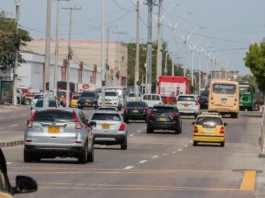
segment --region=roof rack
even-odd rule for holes
[[[205,115],[220,115],[220,113],[218,112],[201,112],[200,115],[204,114]]]

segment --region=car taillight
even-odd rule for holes
[[[119,130],[120,131],[124,131],[125,129],[125,124],[121,124]]]
[[[124,113],[127,113],[128,112],[127,108],[124,108]]]
[[[177,113],[173,113],[172,116],[173,118],[177,118],[178,116],[178,114]]]
[[[73,110],[73,115],[75,120],[76,128],[77,129],[81,129],[82,127],[79,121],[77,113],[74,111]]]
[[[154,119],[157,117],[152,113],[151,113],[147,116]]]
[[[148,112],[148,108],[144,108],[144,113],[147,113]]]
[[[196,105],[199,105],[198,101],[196,99],[195,103],[196,101]]]
[[[224,134],[224,128],[223,125],[220,129],[220,134]]]
[[[178,102],[178,100],[176,100],[176,105]]]
[[[34,127],[33,126],[33,122],[35,117],[38,112],[38,110],[34,111],[34,112],[30,119],[27,127],[30,128]]]
[[[198,127],[196,126],[194,126],[194,133],[198,133]]]

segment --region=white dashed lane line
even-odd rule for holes
[[[15,125],[9,125],[12,127],[18,126],[18,124],[13,124]]]
[[[4,119],[4,117],[0,117],[0,119]]]
[[[154,156],[151,158],[155,159],[153,158],[158,158],[158,156]]]
[[[190,140],[189,143],[192,143],[193,141],[194,140]]]
[[[184,149],[180,149],[177,151],[182,151]]]
[[[133,168],[135,166],[128,166],[124,168],[124,170],[128,170]]]
[[[21,114],[24,116],[26,116],[26,114]]]
[[[12,115],[14,116],[9,116],[12,117],[13,117],[13,118],[17,116]]]
[[[171,152],[174,154],[177,152],[175,151]]]
[[[147,162],[147,160],[143,160],[138,162],[141,163],[141,164]]]
[[[140,130],[136,131],[139,133],[142,131]]]
[[[133,134],[128,135],[131,136],[131,137],[135,135]]]
[[[12,162],[8,162],[5,164],[9,165],[13,163]]]
[[[169,154],[162,154],[166,156],[167,155]]]
[[[185,148],[189,146],[187,145],[184,146]]]

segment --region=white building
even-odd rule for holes
[[[20,53],[25,61],[25,62],[20,65],[18,69],[18,87],[28,87],[34,89],[43,90],[44,86],[44,82],[43,78],[44,74],[44,62],[45,56],[41,54],[24,51]],[[97,88],[101,88],[101,73],[97,71],[97,65],[85,65],[82,63],[70,63],[70,82],[76,83],[85,83]],[[58,72],[57,81],[66,81],[66,72],[67,61],[59,60],[58,63]],[[13,69],[7,69],[4,71],[0,71],[0,77],[1,81],[4,80],[13,80]],[[50,75],[50,90],[54,89],[54,59],[51,58],[49,71]]]

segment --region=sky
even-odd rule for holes
[[[163,8],[164,12],[168,11],[163,19],[162,32],[163,39],[168,43],[168,52],[172,53],[172,33],[169,25],[179,23],[175,32],[175,41],[174,46],[175,56],[175,63],[178,57],[179,62],[190,67],[191,63],[191,56],[190,49],[187,54],[183,39],[182,41],[179,31],[186,37],[196,28],[200,28],[190,37],[189,41],[194,45],[201,37],[205,37],[198,44],[199,49],[203,49],[209,53],[216,48],[210,55],[217,56],[229,70],[239,70],[241,74],[250,74],[250,70],[245,67],[243,59],[251,43],[259,42],[264,38],[265,32],[265,0],[221,0],[164,0]],[[77,7],[82,9],[73,11],[73,40],[101,40],[100,30],[101,16],[101,0],[61,0],[60,4],[64,8]],[[134,0],[105,0],[105,26],[111,25],[111,29],[110,40],[117,41],[119,32],[123,32],[121,38],[123,42],[135,42],[136,38],[136,13]],[[46,23],[46,0],[20,0],[21,7],[19,24],[21,28],[28,30],[33,38],[38,39],[45,39]],[[68,39],[69,19],[69,9],[60,9],[60,26],[59,35],[60,39]],[[140,8],[140,35],[142,43],[146,43],[147,37],[147,15],[148,11],[144,1]],[[0,0],[0,10],[5,10],[10,17],[15,17],[15,5],[13,0]],[[56,10],[56,1],[52,0],[52,38],[55,38]],[[157,22],[153,16],[152,27],[152,35],[154,41],[157,37]],[[194,52],[194,69],[198,68],[198,54]],[[206,69],[205,55],[203,56],[202,63],[202,70]],[[152,14],[157,15],[158,10],[158,6],[154,6]]]

